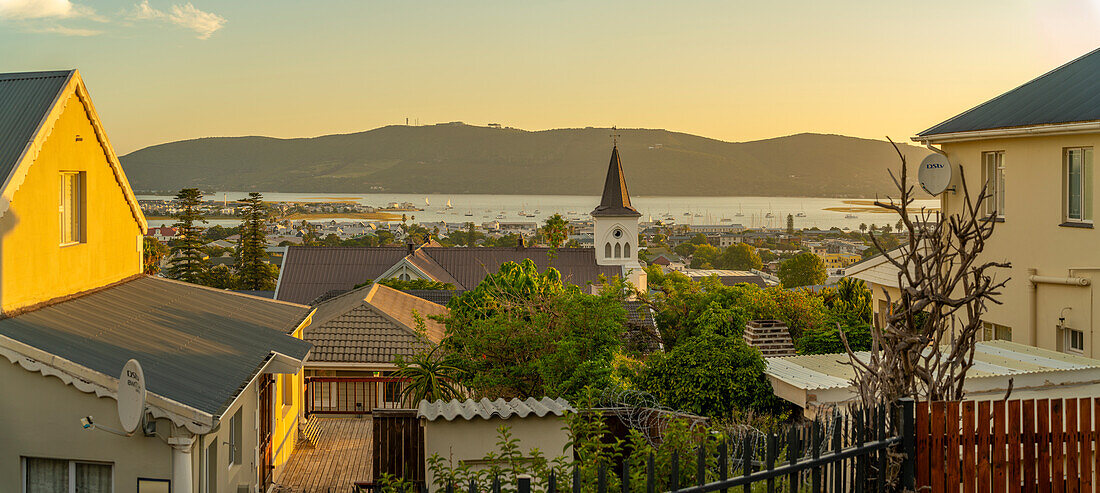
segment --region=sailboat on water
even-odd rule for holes
[[[426,206],[430,206],[431,205],[428,197],[425,197],[424,201]]]
[[[453,207],[450,199],[448,199],[446,203],[445,209],[453,209]]]
[[[742,217],[744,216],[742,206],[739,202],[739,209],[737,213],[736,212],[735,217]]]

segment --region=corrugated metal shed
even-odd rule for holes
[[[214,415],[220,415],[260,369],[273,351],[301,360],[308,354],[311,344],[286,334],[295,329],[311,310],[305,306],[285,303],[159,278],[144,276],[0,320],[0,334],[107,375],[118,375],[127,360],[135,357],[142,365],[150,392]]]
[[[985,378],[1022,375],[1032,373],[1045,373],[1100,369],[1100,360],[1000,340],[975,343],[974,364],[967,375],[968,381]],[[822,355],[802,355],[767,359],[767,374],[801,389],[810,390],[842,389],[851,386],[852,371],[846,354],[826,354]],[[869,352],[856,352],[857,358],[864,359],[869,358]]]
[[[493,418],[508,419],[512,417],[524,418],[533,414],[538,417],[544,417],[548,415],[562,416],[569,412],[575,412],[574,408],[564,399],[551,399],[547,396],[540,399],[528,398],[524,400],[516,399],[507,400],[499,399],[492,401],[484,398],[478,401],[470,399],[463,401],[456,400],[444,401],[420,401],[418,408],[418,417],[433,421],[441,418],[450,421],[460,418],[467,420],[480,419],[488,420]]]
[[[1100,48],[1057,68],[1014,89],[922,132],[917,135],[923,137],[960,132],[1039,125],[1083,122],[1100,120]]]
[[[0,183],[5,182],[30,141],[34,138],[41,123],[52,107],[57,97],[74,71],[61,71],[14,73],[0,74]]]

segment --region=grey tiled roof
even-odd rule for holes
[[[466,420],[499,418],[508,419],[512,417],[525,418],[532,414],[538,417],[544,417],[548,415],[562,416],[569,412],[575,412],[574,408],[565,400],[561,398],[555,399],[544,397],[540,399],[528,398],[524,400],[516,399],[509,400],[499,399],[492,401],[484,398],[478,401],[470,399],[463,401],[456,400],[444,401],[432,401],[422,400],[418,407],[418,417],[433,421],[440,419],[452,421],[459,417]]]
[[[464,293],[464,290],[442,290],[418,289],[416,290],[402,290],[405,292],[423,299],[440,305],[445,306],[449,303],[451,299]]]
[[[918,136],[931,136],[939,134],[1036,125],[1081,122],[1100,120],[1100,50],[1095,50],[982,104],[922,132]]]
[[[311,362],[367,363],[384,364],[392,363],[397,355],[410,356],[424,349],[429,344],[415,334],[416,325],[413,310],[424,319],[426,335],[429,341],[438,343],[443,337],[443,326],[427,317],[447,313],[445,307],[383,285],[375,284],[353,290],[317,305],[312,324],[304,330],[303,338],[315,346],[309,357]]]
[[[3,183],[13,170],[16,163],[33,137],[61,91],[65,86],[74,71],[61,71],[14,73],[0,74],[0,183]]]
[[[107,375],[117,376],[128,359],[135,358],[142,364],[148,391],[216,416],[220,415],[260,369],[273,351],[298,359],[305,359],[311,344],[286,334],[295,329],[311,310],[305,306],[275,301],[159,278],[143,276],[134,279],[0,320],[0,334]]]

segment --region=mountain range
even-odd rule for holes
[[[281,192],[539,194],[598,195],[604,182],[612,142],[609,128],[558,129],[538,131],[450,123],[425,126],[388,126],[356,133],[285,139],[255,136],[202,138],[154,145],[119,158],[134,190],[146,192],[170,192],[186,187],[214,190]],[[806,133],[749,142],[728,142],[659,129],[618,129],[618,147],[632,195],[862,197],[895,192],[887,169],[899,169],[899,159],[889,142],[837,135]],[[899,146],[913,168],[930,151],[904,144]]]

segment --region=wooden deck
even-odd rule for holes
[[[370,417],[359,418],[325,417],[314,415],[306,427],[305,439],[299,441],[295,450],[276,482],[277,487],[275,491],[299,493],[340,493],[355,492],[354,481],[371,481],[372,421]]]

